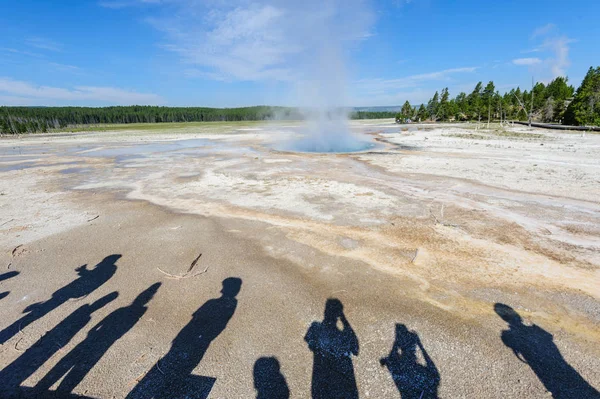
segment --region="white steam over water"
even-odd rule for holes
[[[354,134],[349,130],[348,119],[348,54],[357,43],[368,35],[368,27],[371,19],[369,10],[362,1],[341,1],[332,0],[322,2],[310,1],[297,4],[293,13],[304,16],[313,24],[303,29],[295,29],[289,33],[292,41],[304,44],[302,58],[298,64],[298,73],[296,94],[298,102],[307,121],[303,133],[303,137],[287,144],[288,149],[309,152],[349,152],[363,150],[371,146],[368,138]],[[310,12],[316,12],[320,16],[315,20]]]
[[[290,145],[299,149],[315,151],[343,151],[363,146],[365,138],[358,138],[352,135],[348,128],[346,107],[351,104],[347,94],[349,75],[348,64],[349,55],[369,35],[374,18],[366,0],[231,0],[226,2],[219,0],[172,0],[163,2],[170,7],[163,17],[153,18],[150,22],[168,36],[168,43],[163,47],[179,55],[188,68],[185,73],[190,77],[229,81],[263,82],[270,86],[289,86],[292,94],[280,102],[286,105],[296,105],[305,112],[307,120],[304,139]],[[273,104],[272,98],[266,100]]]
[[[351,133],[348,124],[348,99],[347,92],[348,86],[346,54],[347,49],[343,46],[353,43],[344,41],[339,33],[330,31],[336,28],[336,24],[332,21],[331,25],[325,25],[321,31],[312,32],[306,42],[311,43],[307,50],[307,61],[302,71],[303,75],[298,82],[297,94],[306,122],[303,138],[288,143],[288,149],[307,152],[350,152],[364,150],[370,146],[368,138]]]

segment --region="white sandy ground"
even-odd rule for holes
[[[555,334],[570,361],[598,388],[600,379],[592,372],[600,363],[600,135],[549,131],[517,127],[475,130],[475,125],[398,126],[385,120],[355,123],[352,128],[382,142],[381,148],[357,154],[332,155],[288,153],[272,150],[273,141],[293,134],[293,127],[282,126],[219,128],[197,131],[189,130],[141,132],[131,131],[36,137],[0,140],[0,246],[6,266],[20,263],[10,252],[19,244],[26,250],[94,226],[100,229],[117,199],[141,200],[181,214],[194,214],[220,221],[229,240],[248,240],[271,260],[299,269],[303,280],[319,279],[319,291],[335,292],[334,276],[353,275],[349,265],[357,265],[362,281],[351,283],[366,296],[378,292],[377,284],[403,287],[390,304],[422,303],[424,313],[444,319],[478,317],[498,323],[492,308],[494,302],[510,303],[524,316]],[[442,385],[441,397],[472,397],[478,389],[484,389],[483,397],[545,397],[543,387],[530,374],[524,387],[505,388],[488,373],[489,388],[477,388],[477,375],[472,381]],[[449,344],[462,332],[460,325],[452,326],[450,337],[436,337],[436,321],[416,314],[410,317],[429,335],[429,344],[445,363],[445,380],[466,378],[448,358],[453,351],[467,351],[467,342]],[[358,328],[376,335],[384,334],[375,321],[354,312]],[[393,390],[364,383],[360,388],[362,396],[391,397]],[[291,384],[306,394],[300,363],[289,368]],[[378,366],[364,366],[358,378],[383,383]],[[92,392],[121,397],[123,385],[108,390],[97,381],[91,381]],[[18,303],[43,299],[44,292],[23,290]],[[295,282],[289,289],[302,291],[301,301],[310,301],[310,286]],[[158,245],[181,226],[175,223],[154,239]],[[215,397],[234,397],[229,392],[216,386]],[[316,317],[297,307],[302,320]],[[6,362],[16,355],[3,350],[0,356]],[[479,332],[491,346],[498,339]],[[379,303],[382,315],[388,306],[369,298],[366,303]],[[506,378],[518,378],[507,371],[495,371]],[[284,286],[285,275],[272,277]],[[148,216],[150,229],[154,229],[153,217]],[[128,226],[129,216],[123,216],[123,226]],[[168,350],[169,335],[162,337]]]

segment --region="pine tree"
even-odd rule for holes
[[[600,126],[600,67],[594,68],[590,67],[580,86],[576,91],[574,99],[569,105],[565,114],[565,120],[567,124],[580,125],[595,125]]]
[[[424,121],[428,119],[428,112],[424,104],[421,104],[418,110],[417,115],[419,122]]]
[[[481,106],[482,106],[481,114],[486,114],[488,121],[488,129],[490,124],[491,114],[492,102],[495,92],[495,86],[493,81],[489,81],[482,93],[482,102]]]
[[[468,96],[468,102],[470,110],[469,119],[475,119],[479,120],[481,113],[481,104],[482,86],[482,82],[478,82],[472,93]]]
[[[564,77],[557,77],[545,87],[548,98],[553,98],[554,102],[554,114],[551,121],[559,122],[563,119],[567,104],[574,94],[574,90],[573,86],[568,85],[568,78]]]
[[[412,119],[413,109],[412,107],[408,101],[406,101],[403,106],[401,110],[401,114],[403,115],[404,119]]]
[[[444,88],[441,93],[438,109],[437,116],[438,114],[438,119],[443,121],[447,121],[451,115],[449,107],[449,93],[448,88]]]
[[[437,116],[439,105],[439,93],[436,91],[433,97],[428,103],[427,107],[427,111],[431,120],[436,121],[438,118],[438,114]]]

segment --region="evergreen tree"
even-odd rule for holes
[[[450,118],[451,114],[451,111],[449,105],[449,93],[448,88],[444,88],[441,93],[437,114],[439,120],[446,121]]]
[[[468,102],[466,93],[462,92],[455,98],[455,107],[456,105],[455,115],[457,120],[468,120],[469,110]]]
[[[558,122],[564,119],[564,115],[568,101],[574,96],[574,90],[573,86],[568,85],[568,78],[564,77],[558,77],[551,81],[546,88],[546,93],[549,98],[553,98],[554,104],[554,114],[551,121]]]
[[[565,114],[565,120],[567,124],[580,125],[593,125],[600,126],[600,67],[594,68],[590,67],[580,86],[576,91],[574,99],[569,105]]]
[[[437,120],[437,116],[439,105],[439,95],[437,91],[436,91],[432,99],[428,102],[427,109],[428,114],[431,120],[435,121]]]
[[[482,92],[482,82],[478,82],[472,93],[469,95],[468,100],[469,108],[470,112],[469,117],[471,119],[479,120],[481,115],[481,110],[482,98],[481,100]]]
[[[400,112],[396,115],[396,121],[398,122],[405,123],[407,119],[412,119],[413,115],[413,108],[407,100],[402,107]]]
[[[539,82],[534,85],[532,92],[533,92],[533,113],[536,114],[540,112],[543,109],[547,99],[549,96],[547,93],[545,85]],[[530,107],[531,105],[530,103],[526,106]]]
[[[482,115],[486,115],[488,120],[488,126],[491,118],[492,103],[495,93],[495,86],[493,81],[489,81],[482,93],[481,98],[482,98],[481,105],[482,108],[480,114]]]
[[[428,119],[428,112],[424,104],[421,104],[417,112],[417,117],[419,121],[419,122],[424,121]]]

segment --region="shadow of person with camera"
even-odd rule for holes
[[[358,398],[358,393],[355,375],[351,356],[357,356],[359,352],[359,344],[358,339],[343,312],[343,304],[337,299],[327,299],[325,306],[324,318],[322,322],[313,322],[309,328],[304,338],[314,355],[311,392],[314,399],[325,398],[329,399],[338,398],[351,399]]]
[[[438,398],[438,388],[440,381],[440,375],[438,370],[434,363],[425,349],[417,333],[409,330],[404,324],[396,324],[395,340],[392,348],[388,356],[380,360],[381,365],[387,367],[401,396],[402,399],[431,399]],[[418,354],[421,354],[422,362],[419,361]]]

